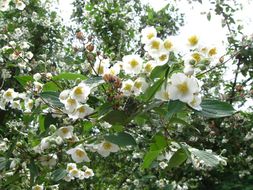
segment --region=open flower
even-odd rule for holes
[[[171,78],[171,84],[169,87],[169,94],[171,99],[173,100],[177,100],[177,99],[183,102],[185,102],[187,103],[193,100],[194,94],[199,92],[199,86],[197,81],[198,80],[192,77],[190,78],[185,75],[186,74],[180,73],[175,73],[177,74],[173,74]]]
[[[79,105],[76,99],[70,98],[71,97],[67,98],[65,102],[64,103],[66,111],[70,113],[74,111],[77,107]]]
[[[73,119],[83,118],[88,115],[92,113],[94,110],[94,109],[90,107],[86,104],[82,105],[79,105],[73,113],[69,114],[69,117]]]
[[[90,160],[87,155],[87,154],[83,148],[82,146],[78,146],[76,147],[71,149],[67,151],[67,154],[70,154],[72,158],[76,163],[80,163],[84,161],[86,162],[90,162]]]
[[[21,0],[16,0],[15,5],[16,3],[16,7],[17,9],[22,11],[22,9],[23,11],[26,6]]]
[[[145,44],[146,43],[148,42],[153,38],[157,36],[157,32],[155,28],[152,26],[151,27],[147,27],[143,29],[142,29],[141,33],[142,39],[141,37],[141,42]]]
[[[103,142],[97,145],[97,151],[101,156],[105,157],[110,156],[108,155],[112,152],[118,152],[119,150],[119,146],[115,144],[111,143],[107,141],[103,141]]]
[[[76,100],[80,102],[84,102],[86,101],[88,96],[89,96],[90,92],[91,89],[84,83],[80,83],[78,86],[74,87],[72,91],[70,93],[71,98]]]
[[[12,101],[14,99],[18,96],[18,92],[17,94],[13,89],[10,88],[3,93],[3,98],[8,102]]]
[[[139,74],[142,68],[142,64],[143,62],[142,58],[138,55],[127,55],[123,57],[123,70],[124,70],[126,74],[133,75]]]
[[[32,190],[43,190],[44,189],[43,185],[36,185],[32,187]]]
[[[66,127],[62,127],[58,129],[57,133],[61,138],[66,139],[72,138],[73,134],[73,126],[68,126]]]
[[[163,45],[163,41],[159,38],[153,38],[145,45],[144,49],[153,57],[156,57],[160,55],[162,51]]]
[[[81,170],[80,174],[79,179],[85,179],[83,178],[87,179],[94,176],[94,174],[93,170],[87,167],[85,171],[83,173]]]
[[[128,81],[124,81],[122,82],[122,86],[121,90],[125,96],[129,96],[132,95],[132,89],[134,85],[134,82],[130,79],[126,80]]]

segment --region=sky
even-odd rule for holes
[[[189,4],[188,0],[142,0],[143,3],[149,4],[157,11],[164,7],[168,2],[172,2],[174,4],[179,7],[180,12],[185,13],[185,25],[180,29],[180,33],[188,36],[194,34],[200,35],[206,43],[210,44],[215,45],[220,48],[220,51],[225,52],[225,48],[227,44],[226,40],[226,36],[228,32],[227,28],[222,28],[221,24],[222,20],[221,16],[211,14],[211,19],[209,22],[204,12],[208,13],[211,6],[212,6],[208,0],[203,0],[202,4],[196,2],[191,4]],[[245,26],[242,32],[246,35],[253,35],[253,13],[252,15],[253,7],[253,0],[243,0],[239,2],[243,5],[243,10],[238,11],[235,18],[237,18],[236,22],[241,24]],[[59,0],[60,11],[62,12],[62,16],[65,22],[69,24],[69,19],[72,12],[72,4],[73,0]],[[229,65],[224,78],[227,82],[233,80],[234,75],[233,74],[233,66]],[[243,110],[247,110],[249,106],[253,106],[253,100],[249,99],[245,105],[239,109]],[[240,81],[244,77],[239,76]]]

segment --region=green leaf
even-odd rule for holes
[[[63,105],[60,101],[59,98],[59,94],[61,93],[52,91],[46,91],[48,92],[44,92],[40,93],[41,98],[43,98],[45,100],[51,105],[58,107],[63,107]]]
[[[142,168],[149,168],[153,161],[154,160],[159,156],[162,151],[163,150],[158,150],[154,151],[150,151],[145,154],[144,159],[142,164]]]
[[[88,121],[84,121],[83,124],[83,132],[89,132],[92,128],[94,125],[93,126],[92,122]]]
[[[167,70],[169,67],[169,66],[167,63],[161,66],[156,66],[152,71],[150,75],[151,80],[152,79],[159,78],[164,78],[165,75]]]
[[[102,118],[102,120],[103,120],[113,125],[113,124],[117,124],[126,125],[128,122],[129,124],[130,119],[128,115],[123,111],[115,110],[113,110],[111,111]]]
[[[93,87],[97,86],[102,83],[104,82],[103,78],[99,76],[95,76],[97,77],[93,77],[88,79],[84,81],[83,82],[89,86]]]
[[[115,134],[106,136],[104,137],[105,139],[106,140],[110,142],[118,145],[121,146],[136,145],[136,142],[134,138],[129,133],[123,132],[122,132]]]
[[[43,92],[48,91],[56,91],[61,90],[59,88],[54,82],[50,81],[51,82],[47,82],[47,83],[43,85]]]
[[[153,141],[150,146],[150,150],[145,154],[144,159],[142,164],[142,168],[149,168],[153,161],[154,160],[157,158],[167,145],[167,142],[165,137],[159,134],[158,134],[154,136]]]
[[[164,79],[159,79],[159,80],[155,82],[152,86],[148,88],[144,94],[143,93],[142,98],[144,102],[148,102],[152,97],[153,99],[153,97],[160,88],[164,81]]]
[[[31,76],[16,76],[14,77],[23,87],[27,85],[28,82],[30,82],[34,81],[33,77]]]
[[[51,176],[53,181],[57,182],[58,181],[64,178],[68,173],[65,169],[60,169],[62,168],[58,169],[54,171],[53,171]]]
[[[187,160],[188,157],[184,150],[181,148],[177,150],[170,159],[168,165],[168,167],[173,168],[171,167],[176,167],[180,165]]]
[[[179,112],[185,107],[185,103],[182,102],[178,100],[171,100],[170,102],[169,100],[168,109],[168,113],[165,115],[170,118],[175,114],[178,112]]]
[[[52,79],[55,80],[63,80],[61,79],[70,80],[74,80],[79,79],[83,80],[87,79],[87,77],[81,74],[69,73],[62,73],[58,75],[53,77]]]
[[[196,156],[201,160],[203,160],[205,164],[210,166],[213,167],[219,164],[219,160],[217,158],[214,153],[210,153],[205,151],[197,150],[199,149],[191,148],[193,149],[189,149],[189,150],[192,154]]]
[[[39,125],[40,133],[43,133],[45,130],[45,116],[43,115],[39,115]]]
[[[37,176],[39,175],[39,170],[34,161],[35,160],[31,160],[31,163],[29,164],[30,176],[30,183],[33,185]]]
[[[195,111],[200,115],[201,115],[205,117],[212,118],[218,118],[230,116],[235,113],[235,111],[231,104],[225,103],[227,102],[222,102],[218,100],[203,100],[201,104],[202,110],[200,111]]]
[[[2,157],[0,157],[0,170],[2,170],[6,168],[8,161],[6,158]]]

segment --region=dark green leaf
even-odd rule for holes
[[[195,111],[199,114],[206,117],[211,118],[218,118],[230,116],[235,113],[235,111],[231,104],[225,103],[227,102],[223,102],[216,100],[203,100],[201,104],[202,110],[200,111]]]
[[[57,181],[56,182],[64,178],[68,173],[65,169],[60,169],[62,168],[58,169],[54,171],[53,171],[51,176],[53,181]]]
[[[34,81],[33,77],[31,76],[16,76],[14,77],[23,87],[27,85],[28,82],[30,82]]]
[[[185,103],[182,102],[178,100],[171,100],[168,105],[168,112],[166,116],[169,118],[170,118],[175,114],[178,112],[179,112],[185,107]]]
[[[164,81],[164,79],[160,79],[154,83],[151,87],[149,87],[143,95],[142,98],[144,102],[148,102],[152,97],[153,99],[153,97],[160,88]]]
[[[129,133],[123,132],[121,132],[116,134],[105,136],[105,139],[110,142],[118,145],[121,146],[136,145],[136,142],[134,138]]]
[[[44,92],[40,93],[41,98],[43,98],[45,100],[51,105],[58,107],[62,107],[64,105],[60,102],[59,98],[59,94],[61,93],[52,91],[46,91],[48,92]]]
[[[116,124],[127,125],[125,124],[129,123],[130,119],[128,115],[123,111],[115,110],[112,111],[105,115],[102,119],[103,120],[111,124]]]
[[[184,150],[181,148],[177,150],[170,159],[168,165],[168,167],[173,168],[171,167],[176,167],[180,165],[184,162],[185,162],[187,158],[188,158],[186,152],[185,154],[185,150]]]
[[[161,66],[156,66],[152,71],[150,75],[151,80],[152,79],[159,78],[164,78],[165,75],[167,70],[169,67],[169,66],[167,63]]]
[[[52,82],[46,82],[48,83],[44,84],[43,88],[43,92],[48,91],[58,91],[59,89],[59,88],[55,83],[51,81]]]

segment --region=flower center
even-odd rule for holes
[[[178,90],[183,94],[186,94],[189,90],[188,86],[186,82],[183,83],[178,85],[177,86]]]
[[[149,40],[155,36],[153,35],[155,34],[151,33],[147,35],[147,37]]]
[[[78,157],[84,157],[85,155],[84,151],[83,150],[77,149],[75,152]]]
[[[110,150],[112,146],[111,143],[106,142],[104,143],[103,144],[103,148],[106,150]]]
[[[189,42],[191,46],[195,46],[198,42],[198,37],[195,35],[192,36],[188,38],[188,42]]]
[[[74,92],[76,95],[82,95],[83,94],[83,90],[82,87],[77,87]]]
[[[134,68],[139,64],[138,61],[137,61],[134,59],[130,61],[130,64],[132,68]]]
[[[158,41],[152,41],[151,46],[152,49],[157,49],[158,50],[160,46],[160,42]]]
[[[166,50],[170,50],[171,49],[173,45],[171,41],[168,40],[164,42],[164,47]]]

